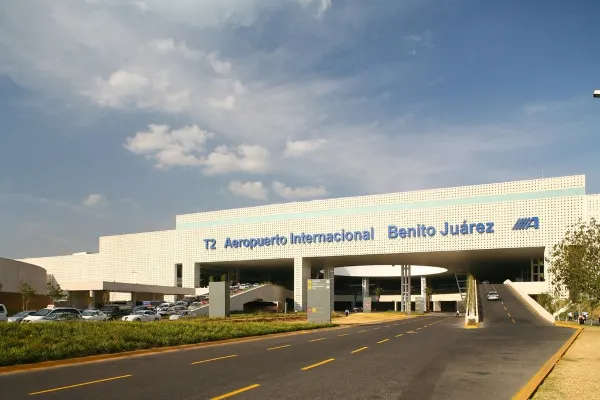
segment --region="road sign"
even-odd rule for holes
[[[307,308],[308,322],[323,323],[331,323],[332,301],[331,279],[309,279],[307,282]]]

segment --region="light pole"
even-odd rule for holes
[[[600,90],[596,89],[598,90],[594,90],[593,97],[596,98],[600,98]]]

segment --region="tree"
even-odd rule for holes
[[[220,278],[221,280],[221,282],[226,282],[228,277],[227,273],[223,273]]]
[[[377,306],[379,303],[381,294],[384,292],[384,289],[380,288],[382,287],[377,287],[375,290],[376,299],[377,303]]]
[[[592,217],[588,223],[581,221],[568,230],[562,240],[554,246],[551,255],[547,261],[550,265],[549,271],[552,277],[551,281],[555,291],[563,293],[567,290],[569,300],[576,304],[586,304],[590,306],[591,312],[600,305],[600,224]]]
[[[110,303],[110,292],[108,291],[103,291],[102,298],[102,304],[103,306]]]
[[[36,292],[29,284],[25,282],[21,282],[21,291],[22,307],[22,311],[24,311],[28,310],[28,306],[32,298],[36,293]]]
[[[432,300],[432,295],[435,294],[432,288],[428,286],[425,290],[425,312],[431,312],[430,308],[431,298]]]
[[[209,282],[213,282],[215,281],[215,277],[212,275],[210,276],[209,277]]]
[[[60,301],[63,297],[63,291],[61,287],[57,282],[55,286],[52,280],[48,280],[46,287],[47,291],[47,295],[50,299],[53,304],[56,302]]]

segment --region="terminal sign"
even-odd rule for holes
[[[244,248],[252,250],[256,248],[295,245],[303,245],[375,241],[375,227],[362,230],[349,230],[343,229],[334,232],[320,233],[296,233],[292,232],[287,235],[278,234],[267,237],[237,238],[227,237],[221,247],[227,249],[235,249]],[[465,220],[461,223],[454,223],[446,222],[438,227],[431,225],[421,224],[411,227],[400,227],[396,225],[387,225],[387,238],[391,240],[396,239],[433,237],[437,235],[448,236],[483,235],[495,233],[495,222],[472,222]],[[218,245],[215,238],[204,238],[204,245],[206,250],[216,250]]]
[[[487,234],[494,233],[494,222],[469,222],[465,220],[460,224],[452,224],[446,221],[439,230],[434,226],[428,226],[423,224],[419,224],[415,227],[399,227],[395,225],[388,225],[388,239],[419,237],[432,237],[437,235],[438,233],[443,236],[448,236],[482,234]]]

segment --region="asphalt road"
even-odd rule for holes
[[[483,307],[484,323],[486,327],[508,324],[513,324],[541,326],[551,326],[551,324],[532,311],[527,304],[522,301],[510,288],[503,284],[480,284],[479,287]],[[490,291],[496,291],[500,299],[497,301],[487,301],[487,293]]]
[[[28,398],[55,399],[220,399],[224,398],[245,399],[454,399],[510,399],[573,332],[567,329],[516,323],[499,324],[489,328],[469,330],[462,328],[463,319],[448,315],[436,315],[374,325],[354,326],[342,329],[309,333],[167,353],[34,371],[0,375],[1,398],[14,399]]]

